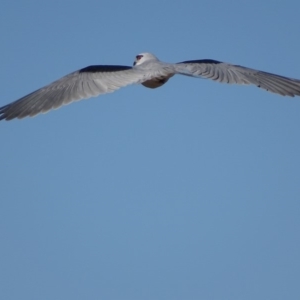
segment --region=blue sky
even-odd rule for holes
[[[235,86],[177,76],[160,89],[152,90],[139,86],[131,86],[110,94],[76,103],[37,117],[0,123],[1,138],[0,265],[0,299],[73,299],[238,299],[298,299],[300,295],[300,155],[300,98],[287,98],[268,93],[255,87]],[[170,62],[207,58],[224,61],[300,79],[299,1],[143,1],[3,1],[0,10],[1,62],[0,76],[2,89],[0,105],[4,105],[77,69],[94,64],[132,65],[135,55],[145,51],[152,52],[162,60]]]

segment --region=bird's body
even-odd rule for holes
[[[106,93],[112,92],[122,87],[132,84],[141,84],[149,88],[156,88],[161,86],[167,82],[173,75],[178,74],[195,77],[206,78],[225,83],[246,84],[253,84],[266,90],[275,93],[285,96],[300,96],[300,80],[286,77],[261,71],[208,59],[187,61],[174,64],[161,62],[153,54],[147,53],[142,53],[137,55],[133,67],[112,65],[100,65],[90,66],[69,74],[54,82],[36,91],[0,108],[0,120],[4,119],[8,120],[45,113],[52,109],[56,109],[72,102]]]
[[[156,88],[161,86],[166,83],[169,79],[170,78],[175,75],[176,71],[172,64],[168,64],[160,61],[153,55],[149,53],[143,53],[136,56],[136,60],[134,63],[134,67],[135,67],[145,72],[149,72],[153,73],[157,72],[154,77],[150,79],[143,82],[142,81],[142,85],[148,88]]]

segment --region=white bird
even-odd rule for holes
[[[48,112],[49,110],[56,109],[71,102],[112,92],[122,87],[132,84],[141,84],[149,88],[156,88],[161,86],[167,82],[170,78],[176,74],[203,78],[207,78],[224,83],[247,84],[253,84],[268,91],[285,96],[300,96],[300,80],[290,78],[240,66],[209,59],[185,61],[177,64],[161,62],[153,54],[147,53],[141,53],[136,56],[133,67],[128,66],[110,65],[99,65],[89,66],[69,74],[56,81],[29,94],[11,103],[0,108],[0,120],[10,120],[16,118],[22,118]]]

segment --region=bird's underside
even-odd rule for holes
[[[153,88],[151,89],[157,88],[161,86],[166,83],[169,79],[171,77],[165,76],[160,76],[162,77],[153,78],[153,79],[142,82],[142,85],[148,88]]]
[[[269,73],[240,66],[207,59],[186,61],[174,64],[165,63],[158,60],[153,54],[147,53],[142,53],[137,55],[133,67],[128,66],[106,65],[91,66],[81,69],[66,76],[11,103],[0,108],[0,120],[10,120],[16,118],[23,118],[27,116],[34,116],[41,113],[45,113],[49,111],[79,100],[96,96],[107,93],[113,92],[122,87],[132,84],[141,84],[149,88],[156,88],[161,86],[167,82],[170,78],[176,74],[211,79],[222,83],[245,84],[252,84],[271,92],[284,96],[300,96],[300,80]]]

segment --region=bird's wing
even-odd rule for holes
[[[224,83],[247,84],[253,84],[268,91],[282,95],[294,97],[296,95],[300,96],[300,80],[290,78],[257,70],[239,66],[208,59],[198,60],[180,62],[174,65],[176,72],[179,74],[196,77],[202,77],[207,78]]]
[[[102,94],[109,93],[130,84],[139,83],[152,78],[152,74],[135,67],[121,66],[102,65],[100,66],[90,66],[77,71],[70,74],[11,103],[0,108],[0,120],[4,119],[9,120],[16,118],[22,118],[28,116],[34,116],[40,113],[45,113],[52,109],[55,109],[72,102]]]

